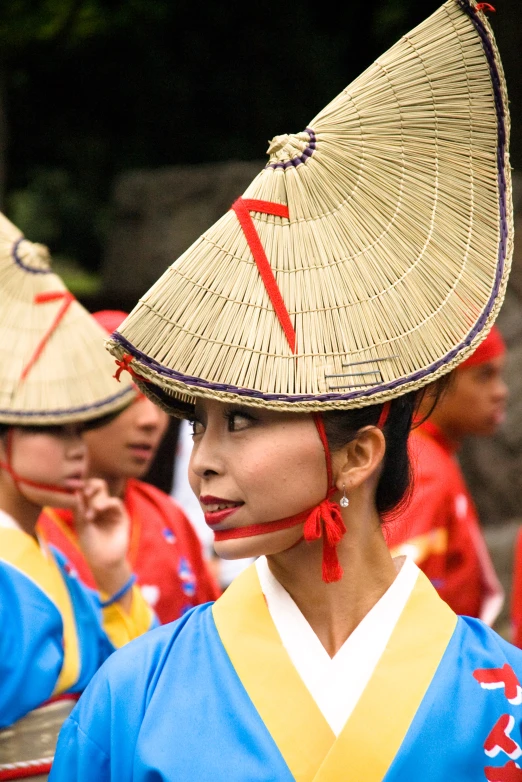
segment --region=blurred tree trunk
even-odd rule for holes
[[[8,125],[7,120],[7,107],[5,83],[6,81],[6,76],[4,68],[0,67],[0,211],[4,211],[5,205],[5,192],[7,164]]]
[[[505,71],[511,110],[511,157],[513,167],[522,171],[522,25],[520,21],[520,0],[497,0],[495,4],[497,13],[490,15],[490,20],[494,29]]]

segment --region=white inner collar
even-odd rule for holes
[[[0,527],[5,528],[20,530],[22,529],[16,520],[9,514],[4,511],[5,510],[0,509]]]
[[[419,571],[412,560],[406,559],[393,583],[351,634],[332,659],[291,597],[271,573],[266,557],[262,556],[256,562],[257,571],[270,614],[284,646],[300,676],[335,735],[339,735],[363,692],[382,654],[415,584]]]

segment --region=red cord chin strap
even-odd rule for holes
[[[330,583],[342,579],[343,571],[338,560],[336,548],[346,531],[339,506],[330,500],[330,496],[337,490],[333,483],[331,458],[323,422],[321,414],[315,413],[313,418],[321,440],[325,454],[327,472],[328,490],[326,498],[317,506],[290,517],[275,521],[226,530],[216,530],[214,533],[216,542],[227,540],[255,536],[290,528],[304,523],[303,534],[305,541],[310,542],[323,538],[323,549],[322,572],[323,581]]]
[[[17,487],[21,484],[37,489],[72,496],[77,490],[62,487],[57,485],[37,482],[19,475],[12,467],[12,449],[13,427],[8,430],[6,441],[6,462],[0,461],[0,468],[6,471],[11,477]]]
[[[67,312],[75,297],[68,291],[48,291],[34,295],[34,304],[44,304],[49,302],[62,301],[62,304],[49,327],[42,337],[35,350],[22,371],[20,381],[24,381],[40,357],[47,343]],[[34,488],[69,495],[75,494],[75,490],[67,489],[57,485],[35,482],[16,473],[12,466],[12,448],[13,428],[10,428],[7,434],[6,443],[6,462],[0,460],[0,468],[6,471],[11,477],[17,487],[21,484]]]
[[[377,423],[377,428],[383,429],[388,419],[390,410],[391,402],[387,401],[389,402],[384,403]]]
[[[320,413],[314,413],[313,419],[324,449],[327,473],[328,489],[326,498],[317,506],[290,517],[270,522],[224,530],[214,530],[215,542],[257,536],[290,528],[304,523],[303,536],[308,543],[323,538],[322,577],[324,582],[329,583],[339,581],[343,575],[343,570],[339,562],[336,549],[346,532],[346,527],[344,523],[339,505],[329,498],[336,492],[336,487],[333,481],[333,475],[330,451],[322,417]],[[383,405],[377,426],[382,429],[388,418],[390,407],[390,401]]]
[[[308,543],[323,538],[322,578],[324,582],[329,583],[339,581],[343,575],[343,570],[339,562],[336,549],[346,531],[339,505],[333,502],[330,498],[336,491],[333,475],[331,460],[331,456],[323,421],[321,414],[315,412],[313,419],[320,437],[325,455],[328,489],[326,498],[309,513],[304,525],[304,538]]]

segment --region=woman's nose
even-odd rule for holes
[[[157,429],[163,421],[163,419],[167,415],[150,400],[146,396],[138,399],[135,403],[138,409],[137,423],[140,428],[149,429]]]
[[[216,438],[207,430],[195,439],[190,461],[190,469],[201,478],[223,473],[223,460],[220,454],[219,446]]]
[[[86,458],[87,454],[87,446],[80,434],[76,434],[68,438],[66,451],[68,458],[73,459],[82,459]]]
[[[495,389],[495,397],[497,400],[504,401],[508,399],[509,393],[509,389],[504,379],[501,375],[497,381]]]

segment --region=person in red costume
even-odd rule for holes
[[[128,557],[144,596],[153,608],[162,623],[172,622],[193,606],[216,599],[220,592],[203,558],[200,542],[184,512],[168,495],[151,485],[139,480],[148,470],[167,427],[168,415],[141,394],[135,402],[98,429],[85,434],[89,455],[91,477],[103,478],[107,484],[111,495],[121,497],[131,520],[130,539]],[[93,577],[77,543],[73,513],[67,510],[46,508],[41,515],[38,524],[39,533],[63,553],[76,570],[81,580],[88,586],[94,586]],[[101,311],[93,316],[111,334],[127,315],[122,311]]]
[[[450,382],[431,414],[410,436],[410,448],[413,473],[413,487],[410,501],[396,518],[388,523],[388,544],[394,556],[404,554],[410,555],[430,579],[440,595],[456,613],[480,618],[491,626],[503,605],[503,592],[495,572],[481,531],[477,514],[456,457],[457,452],[464,438],[471,435],[491,436],[504,420],[508,392],[502,375],[505,361],[505,344],[499,330],[494,326],[488,336],[471,357],[454,371]],[[432,403],[428,393],[425,404],[428,409]]]
[[[522,527],[518,533],[516,542],[511,605],[512,641],[517,647],[522,648]]]

